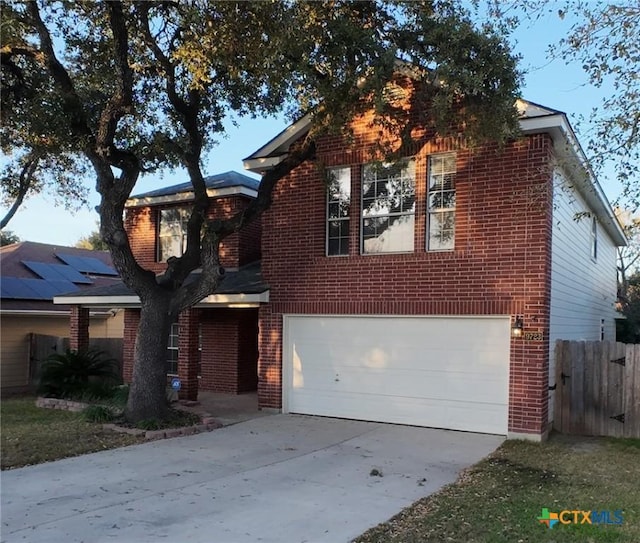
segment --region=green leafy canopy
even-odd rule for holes
[[[3,15],[1,56],[2,80],[1,105],[3,150],[11,156],[11,173],[2,179],[7,192],[26,179],[49,179],[57,187],[90,171],[100,194],[100,233],[125,284],[137,293],[141,302],[141,320],[137,344],[148,346],[134,356],[143,379],[160,363],[170,321],[180,312],[214,291],[220,279],[219,241],[258,217],[269,205],[275,184],[305,160],[314,160],[317,135],[342,130],[356,114],[374,110],[374,121],[403,137],[409,135],[406,111],[389,100],[388,86],[401,62],[421,84],[412,104],[433,133],[463,135],[470,141],[505,140],[517,131],[516,101],[519,82],[516,62],[500,33],[488,26],[476,28],[461,3],[454,1],[298,1],[284,0],[241,2],[204,0],[176,1],[103,1],[33,0],[20,3],[0,0]],[[292,120],[305,113],[313,113],[311,130],[278,166],[264,174],[257,197],[243,212],[224,220],[206,218],[209,205],[201,162],[230,118],[273,114],[285,111]],[[170,260],[162,277],[142,268],[134,257],[123,223],[124,205],[140,175],[177,167],[185,170],[193,186],[194,196],[184,255]],[[133,419],[155,418],[164,395],[163,373],[155,370],[154,393],[142,392],[134,374],[128,410]],[[185,279],[196,268],[203,269],[197,280],[185,285]]]

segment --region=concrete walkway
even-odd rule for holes
[[[502,437],[391,425],[291,415],[274,415],[244,422],[208,433],[117,449],[2,473],[2,541],[43,543],[102,542],[134,543],[166,541],[198,543],[289,542],[346,542],[424,496],[455,480],[460,470],[480,460],[502,443]],[[371,475],[375,468],[382,476]]]

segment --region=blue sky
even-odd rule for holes
[[[597,89],[587,85],[587,78],[578,63],[566,65],[562,60],[549,61],[546,54],[548,44],[556,42],[568,32],[570,20],[561,21],[555,13],[548,13],[533,23],[521,27],[513,36],[515,43],[514,50],[522,56],[520,67],[526,71],[522,92],[523,98],[567,113],[575,130],[578,116],[588,117],[591,109],[599,104],[606,89]],[[84,208],[77,211],[70,211],[62,207],[52,206],[52,196],[46,195],[33,198],[27,201],[10,222],[7,229],[16,233],[21,239],[61,245],[74,245],[80,237],[87,235],[96,228],[97,214],[93,209],[99,202],[99,196],[92,190],[91,209]],[[211,153],[204,169],[206,174],[220,173],[230,170],[243,171],[242,159],[260,147],[286,126],[284,119],[243,119],[237,127],[230,127],[227,135]],[[132,192],[141,192],[188,180],[184,173],[177,171],[166,174],[161,178],[157,175],[143,177]],[[614,200],[620,192],[620,187],[611,174],[600,176],[599,181],[610,200]],[[578,136],[585,146],[588,138],[585,128],[578,130]]]

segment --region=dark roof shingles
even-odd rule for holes
[[[233,171],[223,173],[205,177],[205,184],[208,189],[219,189],[239,186],[243,186],[253,190],[257,190],[261,181]],[[187,192],[193,192],[193,187],[191,182],[186,182],[131,196],[132,199],[149,198],[172,195]]]
[[[261,273],[260,261],[248,265],[236,271],[228,271],[225,275],[214,294],[258,294],[264,292],[269,289],[268,285],[264,282]],[[134,292],[121,282],[110,286],[99,286],[60,296],[60,298],[69,297],[104,297],[135,296]],[[197,278],[200,272],[194,272],[187,278],[186,283],[194,282]]]

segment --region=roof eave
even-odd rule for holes
[[[70,315],[70,310],[66,309],[56,310],[19,310],[21,309],[12,310],[0,309],[0,315],[5,316],[32,316],[55,317],[65,317]],[[107,310],[103,311],[92,311],[89,313],[90,317],[105,318],[113,317],[114,315],[111,310]]]
[[[126,208],[150,206],[156,205],[178,203],[186,203],[194,200],[194,191],[186,191],[178,193],[159,196],[143,197],[133,197],[128,199],[125,204]],[[235,187],[227,187],[219,189],[207,189],[207,195],[211,198],[219,198],[227,196],[246,196],[250,198],[257,198],[257,191],[244,186],[237,186]]]
[[[54,297],[53,304],[76,305],[85,307],[104,308],[108,307],[113,308],[117,307],[122,308],[139,308],[141,304],[138,295],[122,295],[118,296],[70,296]],[[259,304],[269,303],[269,289],[259,293],[213,294],[204,298],[195,307],[201,308],[214,307],[259,307]]]
[[[290,125],[278,134],[263,146],[247,157],[243,161],[245,169],[252,171],[256,171],[247,165],[258,159],[263,159],[272,158],[273,155],[285,155],[291,143],[297,140],[303,134],[308,131],[311,125],[312,118],[312,114],[308,113],[297,121]]]

